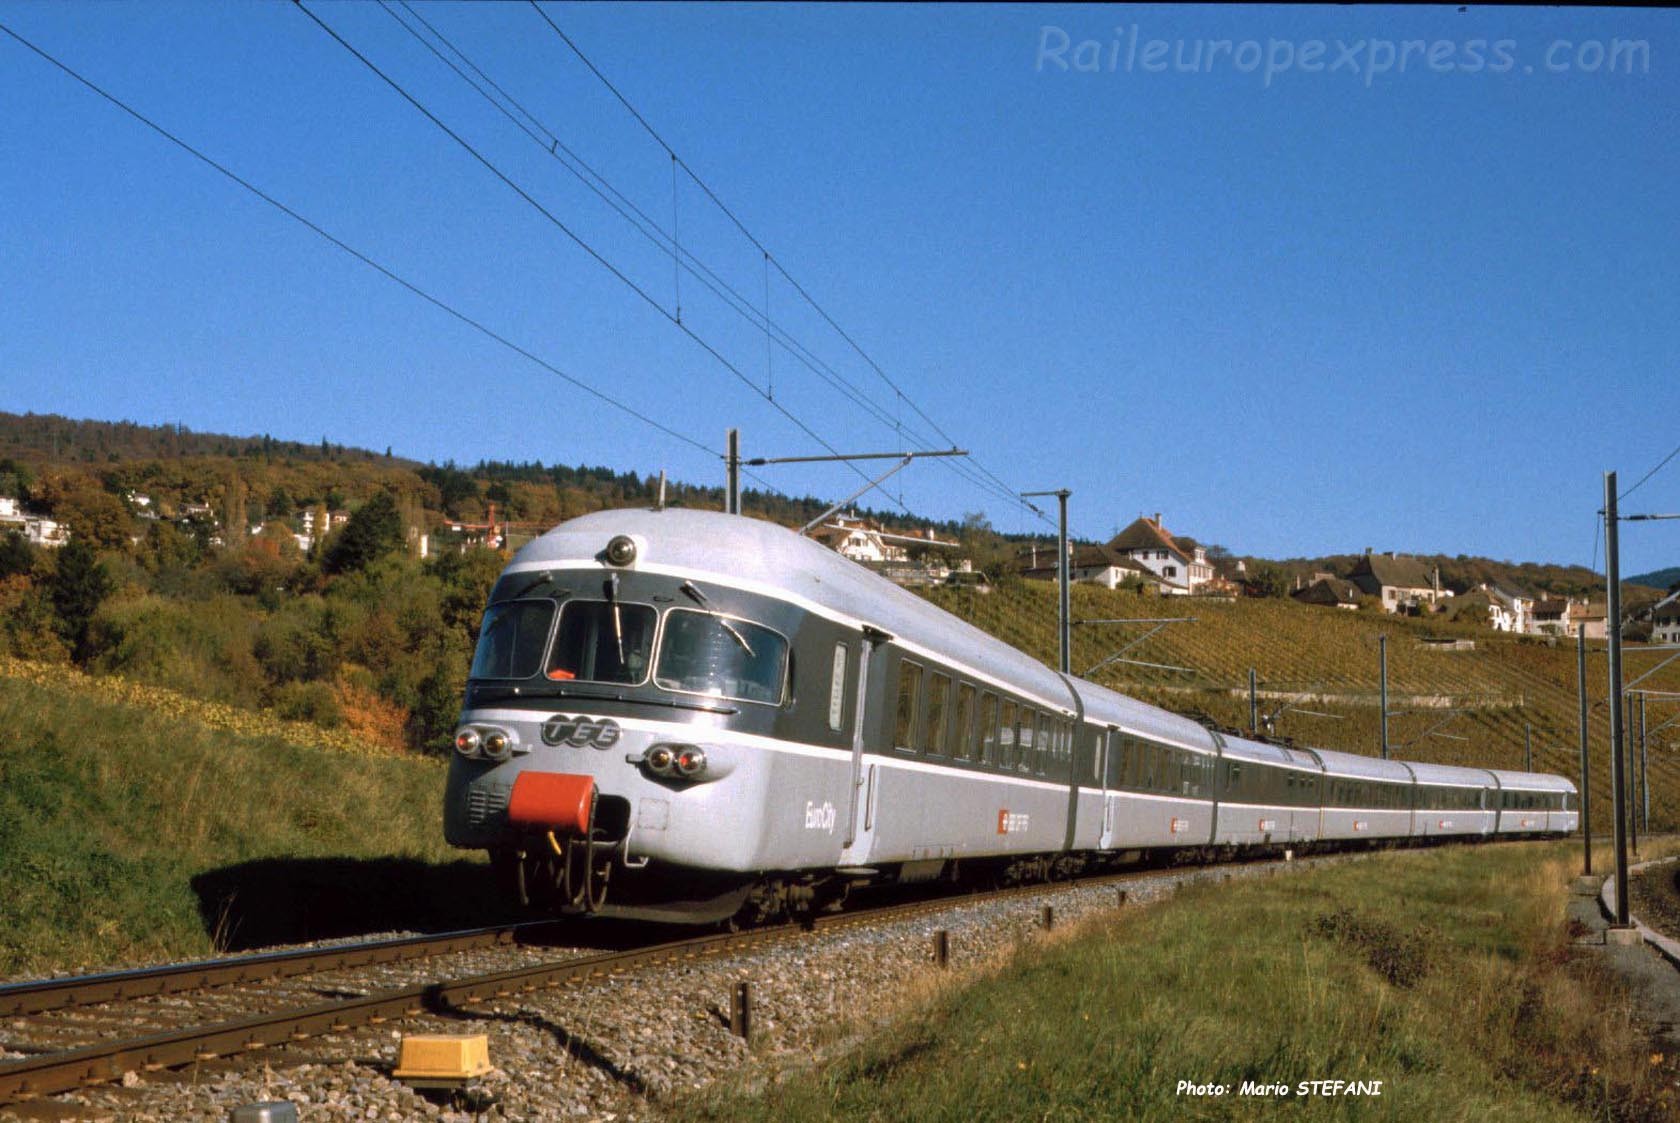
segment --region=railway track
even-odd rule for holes
[[[238,984],[269,982],[291,977],[405,961],[486,947],[504,946],[555,927],[552,921],[538,921],[423,935],[238,956],[87,975],[0,984],[0,1016],[15,1017],[120,1000],[161,996]]]
[[[805,929],[787,925],[558,958],[550,950],[538,961],[450,978],[438,978],[379,989],[336,984],[331,999],[303,1003],[279,1001],[263,1012],[204,1019],[199,1005],[185,1007],[193,1022],[69,1045],[25,1045],[33,1055],[0,1062],[0,1106],[208,1061],[258,1055],[318,1036],[430,1014],[446,1016],[467,1014],[486,1003],[559,987],[575,986],[645,968],[673,965],[805,937]],[[99,1010],[110,1002],[251,983],[508,945],[543,923],[405,939],[20,984],[0,988],[0,1012],[8,1012],[12,1029],[28,1028],[30,1018],[64,1010]],[[811,927],[822,932],[915,917],[966,904],[1055,893],[1059,886],[1085,888],[1162,877],[1162,870],[1144,869],[1056,884],[1023,886],[986,893],[937,897],[819,917]],[[78,1024],[83,1029],[106,1029],[132,1015],[118,1010]],[[241,991],[235,1001],[273,1003],[276,996]],[[1196,868],[1184,867],[1183,876],[1196,876]]]

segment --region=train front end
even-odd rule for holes
[[[454,846],[487,850],[504,892],[543,912],[606,914],[691,923],[726,919],[740,911],[767,868],[783,864],[789,856],[764,818],[774,769],[821,769],[818,761],[787,760],[768,752],[791,695],[792,634],[799,614],[785,603],[649,562],[651,533],[602,533],[626,524],[592,515],[559,527],[520,552],[498,579],[482,622],[445,794],[445,837]],[[844,777],[813,773],[795,782],[814,791]]]

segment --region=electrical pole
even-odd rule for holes
[[[1614,797],[1614,831],[1616,898],[1616,925],[1623,928],[1629,927],[1627,851],[1628,829],[1624,770],[1621,614],[1617,493],[1617,474],[1613,471],[1605,474],[1605,512],[1608,645],[1609,649],[1609,695],[1611,768]]]
[[[1250,734],[1258,734],[1257,681],[1256,668],[1250,668],[1248,672],[1250,720]]]
[[[1533,769],[1532,756],[1532,731],[1530,723],[1525,723],[1525,772],[1532,773]]]
[[[1633,755],[1634,741],[1634,696],[1624,688],[1625,711],[1623,725],[1623,735],[1624,773],[1626,780],[1628,807],[1628,835],[1632,856],[1637,859],[1639,855],[1639,842],[1640,830],[1637,809],[1638,788],[1637,763]]]
[[[740,514],[740,470],[741,464],[739,438],[739,429],[729,428],[726,437],[726,479],[725,512],[731,514]]]
[[[1639,749],[1640,750],[1639,769],[1641,800],[1641,828],[1648,836],[1650,832],[1649,821],[1649,792],[1647,762],[1646,711],[1646,695],[1642,691],[1638,696],[1638,711]]]
[[[1059,500],[1058,600],[1059,669],[1063,675],[1071,673],[1070,612],[1069,572],[1070,568],[1067,514],[1067,502],[1072,491],[1065,489],[1021,493],[1022,497],[1055,496]]]
[[[1577,647],[1580,761],[1581,772],[1580,797],[1580,821],[1584,846],[1583,859],[1583,876],[1592,876],[1592,854],[1590,804],[1589,712],[1586,681],[1586,649],[1585,624],[1579,624]]]
[[[1388,724],[1389,711],[1386,648],[1386,635],[1381,635],[1379,640],[1380,698],[1380,754],[1382,759],[1389,759]]]

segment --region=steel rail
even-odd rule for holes
[[[159,996],[240,983],[263,982],[333,970],[371,966],[514,943],[522,933],[555,926],[553,920],[543,920],[418,936],[246,955],[94,974],[0,984],[0,1016],[22,1016],[116,1000]]]
[[[638,966],[674,962],[802,938],[806,931],[794,924],[735,933],[715,934],[627,951],[609,952],[515,968],[454,980],[421,984],[299,1008],[292,1008],[214,1024],[89,1045],[0,1063],[0,1105],[84,1087],[118,1081],[128,1072],[150,1072],[251,1052],[319,1035],[431,1012],[444,1015],[467,1013],[484,1001],[605,977]],[[1011,887],[987,893],[957,894],[817,918],[811,929],[826,931],[935,912],[954,906],[1162,875],[1159,868]]]

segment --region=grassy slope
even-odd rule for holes
[[[1510,1120],[1671,1119],[1675,1062],[1651,1054],[1614,982],[1570,947],[1562,909],[1574,846],[1470,847],[1393,855],[1287,877],[1196,886],[1164,904],[1114,914],[1069,932],[1026,941],[1008,962],[976,978],[958,979],[869,1039],[858,1051],[778,1081],[760,1095],[727,1088],[676,1111],[683,1120],[998,1120],[1227,1119]],[[1234,1092],[1245,1081],[1336,1079],[1384,1081],[1381,1097],[1241,1099]],[[1203,1099],[1176,1094],[1179,1079],[1229,1085],[1230,1096]]]
[[[474,870],[443,845],[439,821],[443,767],[437,761],[374,755],[288,741],[257,718],[152,691],[148,704],[111,700],[122,684],[74,678],[56,685],[19,677],[17,664],[0,677],[0,876],[0,976],[209,953],[221,946],[327,934],[374,919],[380,905],[389,906],[389,927],[448,921],[430,904],[446,891],[467,920],[477,905]],[[246,731],[215,727],[223,712]]]
[[[1392,711],[1403,711],[1389,721],[1392,754],[1406,759],[1521,769],[1526,725],[1532,725],[1535,769],[1577,776],[1579,769],[1576,651],[1570,640],[1553,647],[1471,626],[1307,606],[1290,601],[1246,599],[1231,603],[1146,597],[1076,585],[1073,591],[1073,619],[1195,616],[1197,622],[1172,625],[1126,654],[1133,659],[1188,668],[1189,673],[1115,663],[1097,673],[1094,680],[1181,713],[1206,713],[1231,726],[1247,727],[1247,670],[1257,669],[1261,690],[1281,695],[1261,702],[1263,713],[1287,702],[1286,692],[1311,690],[1340,697],[1300,702],[1305,709],[1336,715],[1327,719],[1289,710],[1275,728],[1305,744],[1374,755],[1379,736],[1377,635],[1386,634]],[[1032,582],[999,588],[989,595],[944,588],[927,594],[938,605],[1052,664],[1056,657],[1054,585]],[[1680,826],[1679,722],[1649,744],[1653,828]],[[1072,670],[1081,674],[1145,631],[1144,627],[1077,627],[1073,634]],[[1607,719],[1602,704],[1593,710],[1594,792],[1608,792]],[[1470,708],[1439,731],[1464,741],[1423,735],[1447,714],[1424,704],[1451,697]],[[1607,692],[1604,656],[1588,655],[1588,694],[1595,703]],[[1423,646],[1425,635],[1474,639],[1474,652],[1448,652]],[[1629,646],[1627,679],[1631,680],[1664,657]],[[1679,662],[1643,685],[1680,692]],[[1674,714],[1676,705],[1652,702],[1648,716],[1652,728]]]

